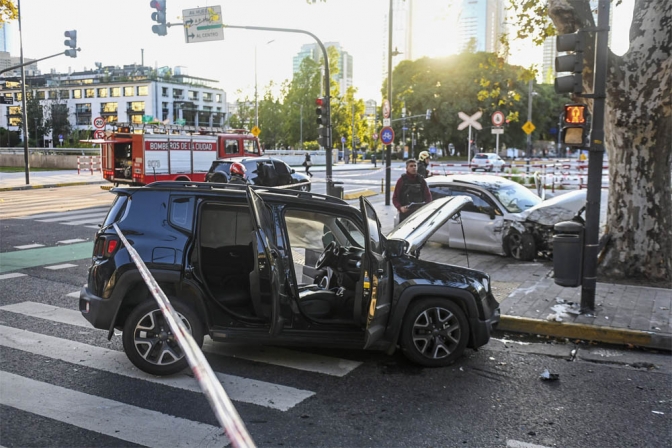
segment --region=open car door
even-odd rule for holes
[[[270,302],[270,335],[277,335],[282,331],[283,320],[280,314],[280,300],[281,288],[284,283],[281,277],[283,274],[279,252],[273,243],[273,221],[268,208],[258,194],[248,187],[247,196],[252,218],[252,222],[256,239],[255,250],[257,259],[255,266],[258,275],[259,285],[250,285],[253,290],[257,287],[255,293],[260,294],[259,300],[265,299],[262,308]]]
[[[364,197],[360,197],[360,207],[365,225],[365,253],[362,259],[362,269],[360,277],[361,288],[357,288],[363,296],[363,303],[368,311],[366,317],[365,349],[369,347],[383,336],[389,316],[391,303],[389,288],[385,287],[387,282],[386,263],[383,254],[383,238],[380,231],[380,227],[375,210]]]

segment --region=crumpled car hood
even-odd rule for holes
[[[571,220],[576,214],[586,203],[586,190],[576,190],[571,192],[562,194],[550,199],[544,201],[533,207],[518,214],[523,219],[543,225],[551,226],[559,222]]]

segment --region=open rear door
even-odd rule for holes
[[[364,197],[360,197],[360,207],[365,225],[365,255],[363,259],[360,280],[362,284],[363,301],[367,306],[365,343],[364,348],[368,348],[383,336],[389,316],[391,298],[382,283],[383,278],[387,276],[385,260],[383,256],[383,239],[375,210]]]
[[[280,315],[280,290],[283,284],[281,263],[279,252],[273,243],[273,221],[268,208],[258,194],[248,187],[247,192],[248,201],[250,208],[254,230],[257,240],[255,247],[257,259],[257,265],[261,290],[270,294],[271,307],[270,334],[275,336],[281,332],[284,321]]]

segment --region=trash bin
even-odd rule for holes
[[[344,189],[342,186],[338,186],[343,184],[343,182],[332,182],[331,185],[327,184],[327,195],[335,197],[341,199],[343,199],[344,193]]]
[[[553,256],[554,278],[557,285],[568,287],[576,287],[581,285],[582,277],[583,246],[584,234],[584,225],[573,221],[558,222],[554,227],[553,246]]]

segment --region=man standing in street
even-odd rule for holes
[[[432,198],[431,193],[425,180],[422,176],[418,175],[418,162],[414,159],[408,159],[406,162],[406,173],[401,176],[398,180],[395,187],[393,197],[393,203],[399,212],[399,224],[403,221],[422,205],[431,202]]]

